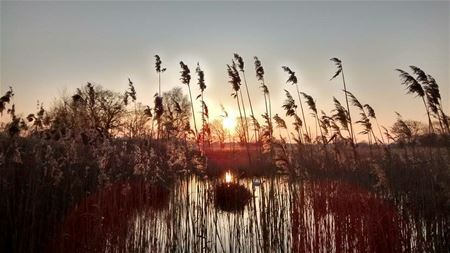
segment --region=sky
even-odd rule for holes
[[[14,102],[17,110],[25,115],[36,110],[37,101],[43,102],[45,107],[50,107],[55,99],[64,94],[72,94],[74,90],[89,81],[115,91],[122,92],[128,87],[128,76],[135,82],[139,102],[151,105],[153,96],[157,90],[157,75],[154,68],[154,55],[159,54],[167,70],[162,77],[163,91],[179,86],[187,93],[187,88],[179,80],[180,60],[184,61],[193,72],[192,89],[194,94],[200,93],[196,84],[195,67],[198,61],[205,72],[206,86],[205,99],[210,108],[210,118],[219,118],[221,103],[231,115],[238,116],[236,102],[231,96],[232,90],[226,71],[226,64],[230,64],[234,52],[244,57],[246,74],[255,114],[260,115],[265,111],[263,96],[255,76],[253,57],[258,55],[264,67],[266,82],[271,93],[273,112],[285,116],[281,106],[284,99],[284,89],[288,89],[297,99],[294,86],[286,84],[287,75],[280,67],[286,65],[296,72],[301,90],[316,98],[318,109],[330,113],[333,95],[344,103],[341,79],[329,80],[336,70],[329,58],[337,57],[343,61],[347,87],[361,102],[370,104],[375,110],[380,123],[389,127],[395,120],[397,111],[406,119],[414,119],[426,122],[426,112],[420,99],[406,93],[395,70],[399,68],[407,70],[409,65],[418,66],[435,78],[440,86],[444,109],[449,114],[450,79],[449,74],[450,2],[355,2],[334,1],[310,2],[78,2],[1,2],[0,4],[1,91],[2,95],[11,85],[15,92]],[[314,129],[313,119],[308,113],[306,121]],[[200,112],[198,100],[195,105]]]

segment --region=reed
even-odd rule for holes
[[[282,66],[282,69],[289,74],[289,76],[286,82],[287,83],[295,84],[297,92],[302,115],[303,123],[304,129],[305,127],[305,132],[308,137],[308,139],[311,139],[311,136],[308,130],[306,120],[304,114],[303,106],[302,105],[302,101],[300,96],[300,92],[298,86],[298,80],[295,74],[290,68],[286,66]]]
[[[348,115],[348,119],[350,128],[350,137],[352,145],[354,146],[355,142],[354,138],[355,138],[354,132],[353,131],[353,127],[350,110],[347,93],[347,89],[345,79],[342,63],[338,58],[331,58],[330,60],[336,64],[337,70],[336,72],[330,80],[330,81],[339,76],[340,74],[342,77],[343,87],[344,89],[343,90],[345,95],[347,111]]]
[[[244,130],[244,137],[249,163],[251,163],[251,157],[249,148],[248,143],[248,137],[247,133],[248,133],[246,126],[244,122],[245,122],[242,116],[242,112],[241,107],[239,100],[239,94],[241,83],[241,79],[238,72],[235,62],[233,61],[231,66],[227,65],[228,70],[228,74],[230,79],[229,83],[232,85],[233,92],[234,91],[231,95],[236,99],[239,112],[240,116],[240,123]]]
[[[261,62],[258,57],[254,56],[254,63],[257,80],[261,82],[261,84],[260,88],[262,89],[264,100],[265,108],[265,112],[271,122],[272,116],[272,110],[271,105],[270,94],[269,89],[265,82],[264,76],[265,72]],[[268,133],[271,134],[271,133],[272,132]]]
[[[424,90],[428,106],[429,109],[438,120],[442,132],[448,132],[449,129],[448,118],[442,109],[441,98],[439,87],[435,79],[431,75],[427,75],[423,70],[418,67],[414,66],[410,66],[416,76],[416,79],[421,83]]]
[[[407,92],[409,94],[414,94],[422,99],[423,102],[427,113],[428,121],[428,125],[430,133],[434,133],[434,129],[432,125],[429,109],[425,99],[426,99],[426,94],[423,88],[419,82],[412,76],[407,72],[400,69],[395,69],[400,73],[400,77],[402,81],[402,84],[406,86]]]
[[[191,78],[190,71],[187,65],[186,65],[181,61],[180,60],[180,65],[182,70],[180,71],[181,75],[180,81],[181,80],[183,84],[187,85],[189,93],[189,95],[191,103],[192,114],[195,132],[195,135],[198,136],[197,123],[196,125],[195,112],[193,102],[192,95],[190,87],[190,82]]]
[[[208,141],[209,142],[210,142],[210,138],[211,132],[208,121],[209,115],[208,108],[204,100],[204,92],[206,88],[205,79],[203,69],[202,71],[198,62],[197,65],[196,72],[198,76],[198,83],[200,91],[200,95],[197,96],[197,100],[199,98],[201,99],[201,103],[202,111],[201,110],[202,119],[201,140],[203,152],[205,149],[205,136],[207,137]]]
[[[251,111],[255,129],[261,144],[250,145],[243,113],[240,67],[234,62],[226,67],[239,113],[239,127],[245,146],[236,145],[232,134],[226,132],[218,120],[218,134],[212,134],[226,147],[206,149],[204,132],[209,128],[209,112],[204,99],[206,87],[204,74],[198,63],[196,70],[202,107],[202,133],[194,132],[190,124],[191,117],[195,125],[195,112],[190,87],[191,76],[188,66],[181,62],[181,82],[189,87],[189,97],[184,95],[180,87],[161,93],[159,80],[154,109],[139,102],[134,84],[129,78],[126,93],[115,92],[90,82],[75,90],[72,96],[61,97],[49,109],[38,102],[36,111],[23,118],[16,110],[11,87],[0,99],[1,119],[0,148],[0,251],[5,252],[253,252],[357,251],[362,252],[445,252],[449,247],[448,239],[449,163],[448,119],[442,109],[442,102],[436,80],[417,67],[411,67],[415,76],[401,75],[413,94],[420,93],[430,117],[434,117],[439,125],[433,135],[422,122],[403,118],[399,113],[392,127],[378,126],[380,137],[375,135],[372,124],[377,119],[373,107],[363,103],[352,93],[343,88],[349,104],[358,109],[360,119],[354,122],[363,128],[360,133],[353,133],[349,108],[333,97],[333,109],[331,113],[320,111],[313,97],[297,90],[315,118],[321,136],[312,141],[305,125],[303,112],[299,115],[296,102],[288,89],[281,107],[287,117],[272,112],[268,88],[264,80],[264,70],[259,59],[255,57],[256,76],[262,87],[265,104],[260,125]],[[379,143],[374,145],[356,141],[359,135],[368,135]],[[231,169],[233,183],[222,182],[223,172]],[[158,141],[153,141],[153,121],[158,121]],[[297,84],[295,73],[286,67],[289,75],[288,83]],[[272,120],[280,132],[280,137],[273,138]],[[384,141],[381,128],[385,129],[388,145]],[[338,67],[335,78],[342,73],[342,66]],[[223,117],[229,116],[222,105]],[[151,127],[144,123],[153,118]],[[200,138],[204,145],[195,145]],[[160,73],[164,72],[158,57],[159,63]],[[250,161],[259,154],[260,159]]]
[[[162,115],[164,111],[162,100],[161,85],[161,74],[165,72],[167,68],[163,68],[161,59],[159,55],[155,55],[155,69],[157,73],[158,77],[158,93],[154,95],[154,106],[155,118],[157,122],[157,139],[159,140],[160,136],[161,124],[160,120]],[[152,123],[152,135],[153,133],[153,121]]]
[[[245,87],[250,108],[250,118],[255,119],[253,108],[247,83],[244,66],[244,61],[242,57],[239,54],[235,53],[234,55],[234,59],[238,66],[239,70],[242,74]],[[246,113],[245,106],[244,102],[242,98],[242,93],[240,89],[241,101],[244,114],[244,115],[248,140],[250,143],[250,139],[248,123]],[[255,131],[255,143],[256,141],[256,133]]]

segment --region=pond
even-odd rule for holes
[[[150,188],[154,192],[152,202],[127,199],[139,197],[133,186],[123,184],[114,192],[105,192],[96,195],[83,205],[93,208],[78,208],[68,215],[64,227],[64,238],[55,244],[61,250],[68,252],[78,251],[129,252],[380,252],[416,252],[445,251],[449,246],[447,242],[449,219],[446,215],[438,215],[427,217],[407,207],[406,200],[391,201],[357,185],[335,181],[306,181],[292,182],[282,177],[261,179],[261,184],[254,184],[253,179],[241,179],[237,183],[246,188],[252,197],[244,205],[239,204],[235,209],[223,208],[216,195],[221,183],[217,180],[206,180],[193,176],[180,179],[168,188]],[[137,191],[145,189],[139,186]]]

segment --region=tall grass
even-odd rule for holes
[[[425,92],[423,88],[417,80],[408,73],[407,72],[400,69],[396,69],[400,74],[400,76],[402,80],[402,85],[403,83],[406,87],[408,91],[408,93],[417,95],[421,98],[424,104],[427,114],[429,131],[432,132],[434,131],[431,121],[430,113],[425,98]]]
[[[355,136],[353,131],[353,127],[350,110],[347,93],[347,89],[345,79],[342,63],[338,58],[331,58],[330,60],[334,62],[337,68],[337,70],[336,72],[330,80],[330,81],[339,76],[340,74],[342,77],[343,87],[344,95],[345,95],[348,118],[350,129],[350,134],[352,145],[356,144],[355,143]]]
[[[210,141],[209,139],[211,132],[208,121],[206,120],[210,117],[209,116],[208,108],[204,100],[204,91],[206,88],[205,79],[203,70],[201,70],[199,63],[197,65],[196,72],[198,76],[198,83],[201,94],[196,97],[201,99],[201,108],[202,122],[201,137],[202,149],[205,150],[205,135],[208,139],[208,143]]]
[[[305,99],[307,104],[312,112],[313,112],[313,116],[314,116],[319,127],[321,138],[322,143],[325,147],[327,143],[327,142],[326,138],[323,133],[322,130],[322,125],[320,120],[319,119],[316,104],[313,98],[309,95],[305,93],[301,92],[301,93]]]
[[[242,114],[241,106],[239,100],[241,81],[235,62],[233,61],[231,66],[227,64],[228,72],[228,73],[230,80],[229,82],[232,86],[233,91],[232,96],[236,99],[240,117],[240,123],[243,129],[244,133],[244,139],[247,151],[248,159],[250,163],[251,161],[251,157],[248,142],[248,133],[247,128],[245,122],[247,121],[243,119]]]
[[[181,75],[180,81],[181,80],[183,84],[187,85],[189,93],[190,100],[191,102],[192,114],[195,132],[196,136],[198,136],[197,123],[196,125],[195,113],[192,96],[192,93],[190,87],[190,82],[191,78],[190,71],[187,65],[180,61],[180,65],[182,70],[180,71]]]
[[[296,90],[298,95],[299,103],[301,110],[303,122],[304,123],[303,125],[305,129],[305,132],[308,137],[308,139],[311,139],[311,136],[308,130],[307,123],[305,118],[304,113],[302,102],[300,95],[300,92],[298,86],[298,80],[295,74],[289,67],[285,66],[282,66],[283,70],[289,74],[289,76],[286,82],[286,83],[290,83],[296,86]]]
[[[242,73],[244,83],[246,90],[248,100],[250,108],[250,115],[252,119],[255,119],[253,108],[247,83],[244,66],[244,61],[242,57],[239,54],[235,53],[234,55],[235,63],[236,61],[240,72]],[[249,130],[244,101],[243,101],[242,97],[242,93],[240,89],[241,100],[244,114],[248,139],[250,143],[251,139],[249,135]],[[256,132],[255,134],[255,143],[256,141]]]
[[[126,93],[117,93],[89,83],[76,90],[72,96],[60,98],[49,110],[38,102],[37,111],[23,118],[16,111],[11,87],[0,99],[0,110],[3,122],[0,137],[0,251],[5,252],[134,252],[138,251],[249,252],[302,252],[306,251],[331,252],[359,251],[364,252],[442,252],[448,249],[448,205],[450,193],[448,119],[442,108],[440,92],[436,80],[417,67],[411,67],[416,78],[401,70],[402,81],[410,91],[421,96],[428,113],[428,131],[422,130],[420,122],[404,119],[398,113],[396,123],[384,132],[391,145],[386,145],[373,108],[360,102],[346,87],[341,61],[333,58],[339,69],[332,79],[342,74],[347,105],[333,97],[334,108],[330,114],[319,110],[313,97],[299,90],[295,73],[287,67],[282,68],[289,74],[287,83],[296,84],[302,116],[297,113],[297,103],[287,89],[281,109],[293,122],[294,134],[278,112],[273,117],[268,87],[264,80],[264,70],[259,59],[255,57],[256,76],[262,87],[265,105],[262,124],[255,128],[262,144],[251,145],[243,102],[240,72],[245,79],[243,59],[239,57],[226,67],[238,110],[245,148],[234,144],[233,136],[229,133],[230,147],[213,150],[205,147],[205,133],[209,127],[209,112],[203,97],[206,86],[203,72],[198,64],[196,70],[202,106],[202,129],[200,135],[197,130],[193,100],[190,87],[191,75],[188,66],[181,62],[181,82],[188,86],[189,96],[184,96],[179,87],[161,94],[161,59],[155,56],[158,85],[154,108],[139,103],[134,84],[129,78]],[[315,118],[322,137],[311,140],[302,105],[302,97]],[[230,200],[226,194],[227,188],[222,183],[223,171],[231,168],[239,186],[237,194]],[[362,126],[360,134],[353,132],[349,103],[359,110],[360,119],[354,122]],[[272,119],[280,131],[279,139],[273,138]],[[239,208],[230,208],[220,200],[237,201]],[[153,141],[153,121],[158,121],[157,142]],[[368,136],[368,144],[357,139],[358,135]],[[373,129],[374,120],[381,135],[377,137]],[[439,126],[432,132],[432,116]],[[252,121],[256,122],[255,109],[251,106]],[[146,124],[152,117],[152,125]]]
[[[261,87],[263,94],[264,98],[265,108],[266,114],[270,120],[271,122],[272,117],[272,113],[270,95],[269,89],[265,82],[264,76],[265,72],[261,62],[258,57],[254,56],[254,61],[255,69],[257,80],[261,82]]]
[[[376,144],[377,142],[377,138],[374,133],[373,131],[372,124],[370,121],[369,114],[374,117],[374,110],[368,105],[367,104],[363,106],[359,101],[351,92],[347,91],[348,96],[350,96],[351,103],[356,107],[359,109],[360,113],[361,119],[355,122],[355,123],[359,123],[363,128],[363,130],[359,133],[361,134],[365,134],[368,136],[369,144],[371,143],[371,136],[374,140]],[[368,109],[368,111],[366,114],[366,109]]]
[[[163,113],[164,109],[163,108],[162,98],[161,87],[161,74],[166,71],[166,70],[167,69],[162,67],[162,62],[159,55],[155,55],[155,69],[158,75],[158,92],[154,97],[154,109],[155,115],[154,119],[156,119],[157,123],[157,138],[158,140],[160,136],[161,124],[161,117]],[[150,134],[153,134],[153,120],[152,123],[152,133]]]
[[[162,62],[159,55],[155,55],[155,69],[158,75],[158,93],[160,97],[161,95],[161,73],[165,72],[166,70],[167,69],[162,67]]]

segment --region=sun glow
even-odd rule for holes
[[[236,120],[233,118],[231,117],[227,117],[223,119],[223,127],[228,130],[234,130],[236,126]]]
[[[227,183],[231,183],[233,179],[233,177],[231,173],[231,171],[230,173],[229,171],[225,173],[225,182]]]

